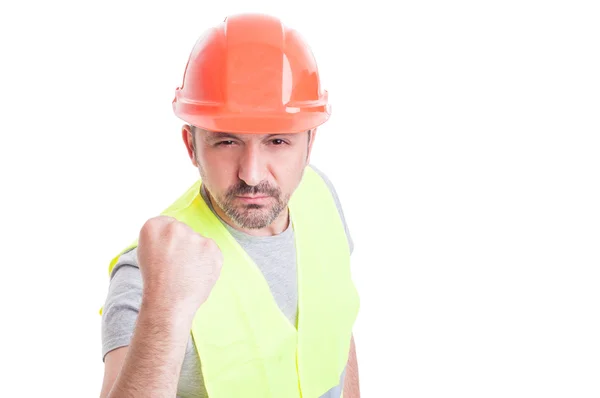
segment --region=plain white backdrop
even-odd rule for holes
[[[180,138],[181,121],[172,114],[171,103],[192,47],[201,33],[231,13],[254,11],[272,13],[299,30],[311,45],[333,105],[332,119],[318,131],[312,162],[329,175],[339,193],[356,247],[352,267],[363,305],[355,329],[363,397],[378,397],[600,397],[600,24],[600,14],[593,1],[413,2],[366,2],[234,0],[217,2],[192,1],[4,2],[0,8],[0,93],[1,237],[2,271],[0,292],[1,396],[91,397],[99,395],[102,373],[99,309],[108,288],[107,261],[136,236],[144,220],[157,214],[197,177]]]

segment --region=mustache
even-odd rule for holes
[[[281,193],[280,189],[271,186],[268,182],[264,181],[254,186],[247,185],[244,181],[240,181],[239,183],[229,189],[227,195],[228,198],[232,198],[236,196],[249,195],[255,196],[259,195],[275,197],[279,197]]]

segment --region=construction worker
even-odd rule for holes
[[[326,90],[322,89],[314,56],[299,34],[274,17],[257,14],[234,14],[204,34],[195,44],[173,102],[174,113],[183,120],[182,137],[192,164],[199,170],[199,180],[142,226],[139,237],[116,254],[109,265],[110,286],[102,312],[102,343],[105,368],[101,397],[319,398],[358,397],[358,371],[352,329],[359,309],[359,298],[351,278],[350,257],[353,245],[336,192],[324,173],[309,163],[317,128],[331,116]]]

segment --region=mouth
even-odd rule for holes
[[[266,196],[262,195],[264,196],[237,196],[236,198],[242,202],[252,204],[261,203],[269,199],[270,197],[271,196]]]

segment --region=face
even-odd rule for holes
[[[300,182],[305,168],[309,161],[315,130],[310,133],[261,135],[249,134],[235,134],[212,132],[196,128],[192,129],[184,125],[183,137],[193,164],[199,169],[202,180],[217,211],[239,227],[244,229],[255,230],[266,228],[283,217],[287,220],[286,208],[290,197]]]

